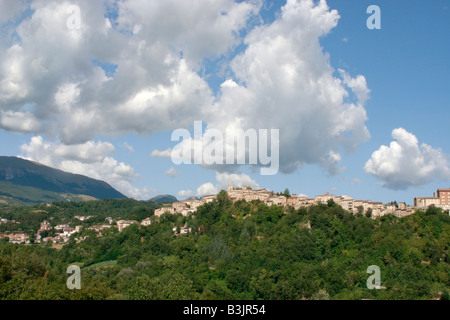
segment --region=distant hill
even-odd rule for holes
[[[8,157],[0,156],[0,204],[32,204],[44,202],[49,202],[57,200],[73,200],[114,199],[126,198],[125,196],[103,181],[97,180],[81,175],[69,173],[56,169],[34,162],[15,157]]]
[[[186,199],[187,200],[200,200],[203,198],[201,197],[192,196]]]
[[[178,200],[175,196],[169,195],[159,195],[150,199],[150,201],[157,202],[155,203],[166,202],[178,202]]]

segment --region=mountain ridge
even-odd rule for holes
[[[162,194],[164,195],[159,195],[151,198],[149,201],[152,201],[157,203],[164,202],[178,202],[178,200],[175,196],[166,194]]]
[[[103,181],[87,177],[83,175],[70,173],[57,169],[32,161],[16,157],[6,156],[0,156],[0,179],[1,185],[0,194],[8,197],[15,198],[20,194],[22,198],[24,189],[19,187],[27,187],[45,191],[45,196],[42,202],[46,202],[47,198],[60,198],[52,194],[48,196],[48,192],[52,193],[69,195],[68,197],[83,195],[97,199],[104,199],[108,198],[115,199],[125,198],[127,197]],[[11,194],[9,190],[16,190],[16,194]],[[35,197],[32,202],[38,201]]]

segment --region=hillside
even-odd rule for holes
[[[33,204],[43,202],[49,202],[57,200],[76,200],[111,199],[126,198],[125,196],[104,182],[81,175],[69,173],[59,170],[37,163],[15,157],[0,157],[0,203],[5,204]]]
[[[168,202],[177,202],[178,200],[175,196],[169,195],[159,195],[150,199],[150,201],[157,202],[155,203]]]
[[[66,222],[72,227],[83,226],[81,232],[74,235],[67,244],[52,249],[46,244],[15,245],[0,238],[0,262],[2,274],[0,278],[0,300],[114,299],[121,300],[293,300],[429,300],[450,298],[449,263],[450,217],[440,209],[432,207],[403,218],[390,215],[372,219],[360,214],[354,215],[335,204],[321,204],[298,209],[268,206],[258,201],[233,203],[223,191],[217,200],[199,207],[194,215],[187,216],[166,214],[158,218],[152,215],[157,204],[129,199],[82,202],[63,202],[45,206],[0,208],[0,217],[19,222],[0,225],[0,231],[27,232],[32,238],[43,220],[49,221],[53,227]],[[67,277],[62,270],[74,264],[81,268],[82,286],[80,290],[68,290],[66,284]],[[88,228],[97,225],[104,225],[106,217],[113,217],[115,221],[131,219],[138,221],[120,232],[113,227],[100,233]],[[368,266],[379,266],[381,286],[379,290],[369,288],[368,283],[373,283]],[[94,217],[81,222],[74,216],[88,214]],[[138,223],[147,217],[153,222],[146,227]],[[177,234],[185,225],[189,231],[185,234]],[[57,232],[53,229],[47,232],[52,235]]]

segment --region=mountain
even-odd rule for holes
[[[203,198],[201,197],[192,196],[186,199],[184,200],[200,200]]]
[[[97,180],[81,175],[69,173],[56,169],[34,162],[15,157],[10,157],[0,156],[0,203],[17,204],[15,202],[32,204],[43,202],[49,202],[57,200],[81,200],[126,198],[125,196],[103,181]]]
[[[157,202],[155,203],[166,202],[178,202],[178,200],[175,196],[169,195],[159,195],[150,199],[150,201]]]

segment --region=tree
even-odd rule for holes
[[[217,195],[217,200],[218,202],[220,207],[228,206],[231,205],[232,202],[228,195],[228,194],[225,190],[221,190]]]
[[[137,278],[135,282],[128,292],[129,298],[133,300],[186,300],[197,299],[200,297],[199,293],[195,292],[192,285],[194,283],[184,275],[177,273],[168,273],[156,278],[151,278],[147,275]]]
[[[336,207],[337,205],[333,199],[329,199],[327,202],[327,206],[330,207]]]
[[[358,210],[357,213],[358,216],[362,216],[364,212],[364,207],[362,206],[358,206],[357,209]]]

